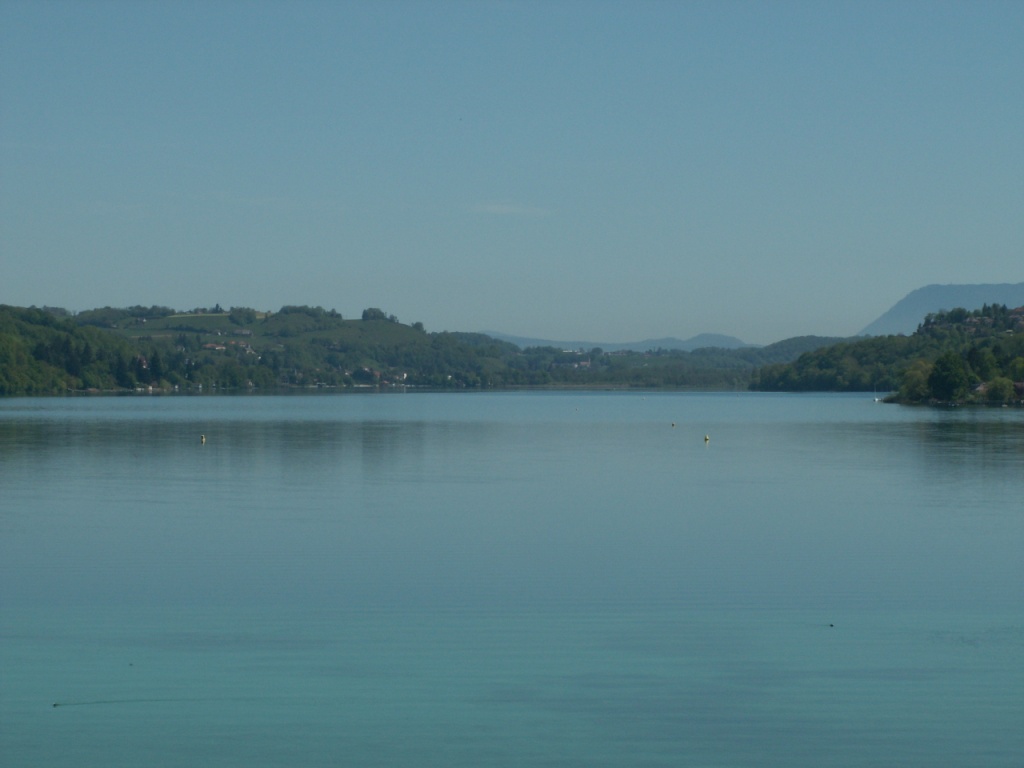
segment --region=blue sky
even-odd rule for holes
[[[493,330],[528,336],[613,342],[716,331],[761,344],[801,334],[853,335],[910,291],[929,283],[1024,282],[1024,3],[1016,2],[308,2],[57,2],[0,0],[0,303],[73,308],[159,304],[173,307],[319,305],[353,316],[372,305],[433,330]]]

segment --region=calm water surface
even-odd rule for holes
[[[545,393],[421,394],[268,397],[0,399],[0,763],[13,766],[549,765],[554,766],[1021,766],[1024,751],[1024,412],[1011,409],[927,410],[877,404],[870,397],[730,394]]]

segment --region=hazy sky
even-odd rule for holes
[[[800,334],[853,335],[910,291],[930,283],[1024,282],[1024,2],[427,2],[54,2],[0,0],[0,303],[73,308],[159,304],[173,307],[319,305],[353,317],[371,305],[432,330],[492,330],[543,338],[617,341],[718,331],[761,344]]]

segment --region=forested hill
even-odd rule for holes
[[[961,308],[928,315],[912,335],[877,337],[844,342],[802,354],[792,363],[764,366],[756,376],[751,387],[767,391],[861,391],[896,392],[892,399],[901,402],[962,403],[966,402],[1019,403],[1024,395],[1024,307],[1010,310],[1004,305],[984,305],[981,309],[970,311]]]
[[[804,336],[761,348],[627,351],[565,350],[549,346],[524,348],[480,334],[427,331],[420,323],[406,324],[377,308],[365,309],[359,319],[344,319],[336,312],[318,307],[288,306],[272,313],[245,308],[195,310],[182,313],[166,307],[103,308],[72,314],[62,310],[0,306],[0,395],[52,394],[81,391],[283,391],[296,388],[383,388],[409,386],[458,389],[539,386],[677,387],[747,389],[758,366],[793,360],[800,354],[838,340]]]
[[[0,306],[0,395],[41,394],[58,393],[73,389],[97,388],[106,389],[129,385],[131,362],[136,355],[133,345],[119,336],[86,326],[79,326],[70,320],[44,310]]]
[[[957,307],[972,310],[981,308],[987,304],[1004,304],[1010,307],[1024,306],[1024,283],[1005,284],[975,284],[929,285],[912,291],[880,317],[863,329],[859,335],[870,336],[897,334],[911,334],[926,315],[952,310]]]

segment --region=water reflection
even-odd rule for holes
[[[131,401],[120,411],[106,401],[58,402],[53,411],[0,408],[0,555],[0,591],[21,599],[69,601],[297,601],[321,605],[622,603],[819,605],[1018,598],[1024,574],[1012,542],[1019,541],[1024,439],[1016,413],[982,412],[971,416],[867,405],[854,399],[517,395],[491,398],[315,398]]]

